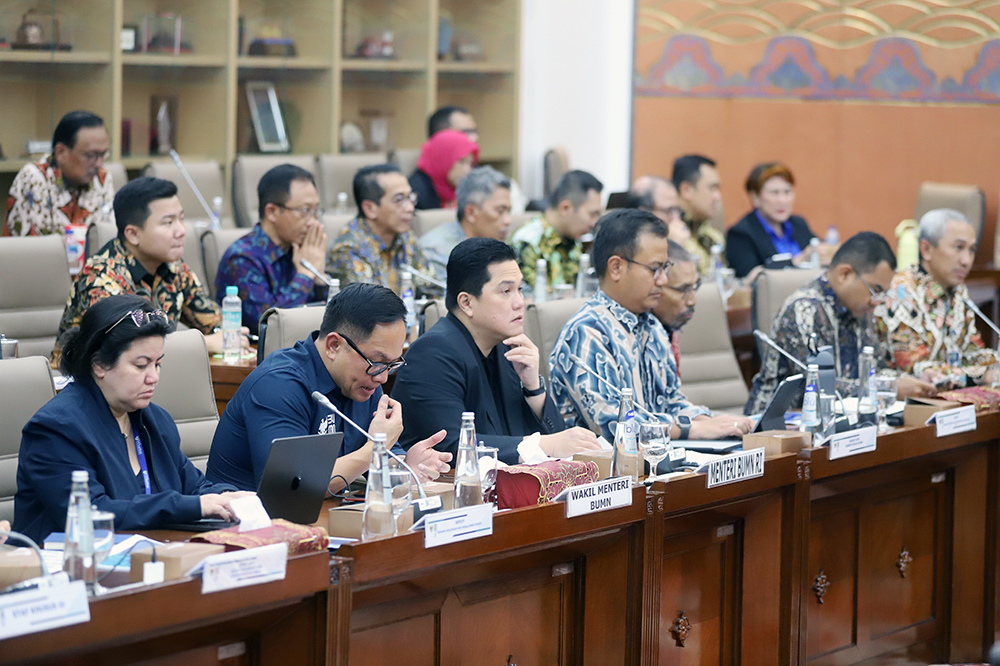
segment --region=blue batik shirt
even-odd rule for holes
[[[570,360],[570,354],[580,358],[586,366],[615,387],[632,389],[635,403],[649,411],[661,415],[663,420],[684,414],[692,417],[710,413],[708,409],[693,405],[681,392],[681,384],[666,329],[648,311],[636,316],[599,289],[562,329],[550,357],[550,393],[568,425],[585,427],[613,441],[612,423],[617,421],[620,398],[617,393]],[[637,409],[636,418],[639,424],[651,420]]]

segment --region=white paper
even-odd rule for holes
[[[976,413],[974,405],[966,405],[961,407],[940,411],[933,414],[927,419],[926,424],[936,423],[936,436],[940,437],[963,432],[976,430]]]
[[[612,450],[613,448],[612,444],[610,443],[601,435],[597,440],[601,450]]]
[[[426,515],[422,519],[424,523],[425,548],[429,548],[491,535],[493,531],[493,504],[481,504],[473,506]]]
[[[55,628],[90,621],[90,615],[85,583],[81,580],[69,583],[27,590],[0,596],[0,640]]]
[[[288,547],[284,542],[265,546],[215,555],[205,558],[200,565],[202,574],[202,594],[266,583],[284,579],[286,574]]]
[[[254,494],[237,498],[230,501],[229,506],[239,521],[238,532],[245,532],[270,527],[272,523],[258,496]]]
[[[876,450],[877,442],[877,427],[873,426],[866,427],[833,435],[828,440],[829,451],[828,456],[830,460],[847,457]]]
[[[537,464],[546,461],[550,459],[540,447],[540,433],[536,432],[526,437],[518,444],[517,449],[521,459],[524,464]]]

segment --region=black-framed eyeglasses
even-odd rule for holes
[[[284,210],[296,213],[301,219],[306,219],[313,217],[320,220],[325,213],[325,210],[319,207],[304,206],[292,208],[279,203],[274,203],[274,205]]]
[[[659,279],[661,277],[666,277],[669,273],[670,268],[674,265],[673,262],[669,261],[657,266],[651,266],[626,257],[622,257],[626,262],[644,267],[652,272],[654,280]]]
[[[408,203],[416,206],[418,199],[418,193],[410,191],[412,192],[405,194],[401,193],[394,196],[390,199],[391,203],[398,208],[402,208]]]
[[[135,310],[127,313],[107,329],[103,332],[106,335],[117,326],[128,318],[132,320],[137,327],[141,327],[154,320],[161,320],[165,322],[169,321],[166,313],[162,310],[147,311],[143,310]]]
[[[370,376],[376,376],[386,372],[391,375],[397,372],[401,367],[405,365],[405,361],[401,358],[397,360],[389,362],[373,362],[358,348],[352,340],[342,333],[338,333],[348,344],[357,353],[367,362],[368,366],[366,374]]]
[[[682,286],[675,286],[668,284],[664,286],[686,297],[687,296],[698,291],[702,285],[701,279],[698,279],[695,283]]]
[[[878,291],[872,288],[872,286],[865,280],[861,274],[857,269],[853,269],[856,274],[861,281],[870,293],[872,298],[877,300],[881,300],[886,296],[886,292],[880,287]]]

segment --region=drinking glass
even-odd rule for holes
[[[727,303],[729,298],[732,296],[739,284],[739,282],[735,276],[735,272],[733,268],[724,267],[719,270],[717,277],[721,294],[724,303]]]
[[[640,424],[638,443],[640,451],[643,457],[650,466],[650,473],[646,480],[653,480],[657,474],[657,465],[668,456],[670,448],[670,436],[671,424],[666,422]]]
[[[494,447],[479,446],[476,451],[479,462],[479,468],[481,473],[483,498],[484,503],[492,503],[495,507],[497,503],[496,487],[498,454],[498,449]]]
[[[886,422],[886,412],[895,402],[897,398],[897,379],[895,375],[885,374],[876,375],[876,387],[878,406],[878,432],[884,432],[888,430],[888,426]]]
[[[94,539],[94,564],[95,570],[108,558],[114,545],[115,537],[114,525],[115,513],[93,509],[92,516]],[[105,593],[106,589],[97,580],[100,576],[95,576],[94,595]]]
[[[396,461],[391,461],[389,467],[389,481],[392,491],[392,510],[393,536],[398,535],[398,519],[405,511],[411,501],[411,492],[412,478],[408,470],[399,465]]]

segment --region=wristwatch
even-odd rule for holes
[[[676,422],[680,429],[680,434],[679,439],[685,440],[689,439],[689,435],[692,423],[691,417],[686,415],[680,415],[676,418]]]
[[[544,394],[546,391],[546,386],[544,378],[539,374],[539,386],[537,389],[531,390],[526,389],[522,383],[522,393],[524,397],[529,398],[538,396]]]

